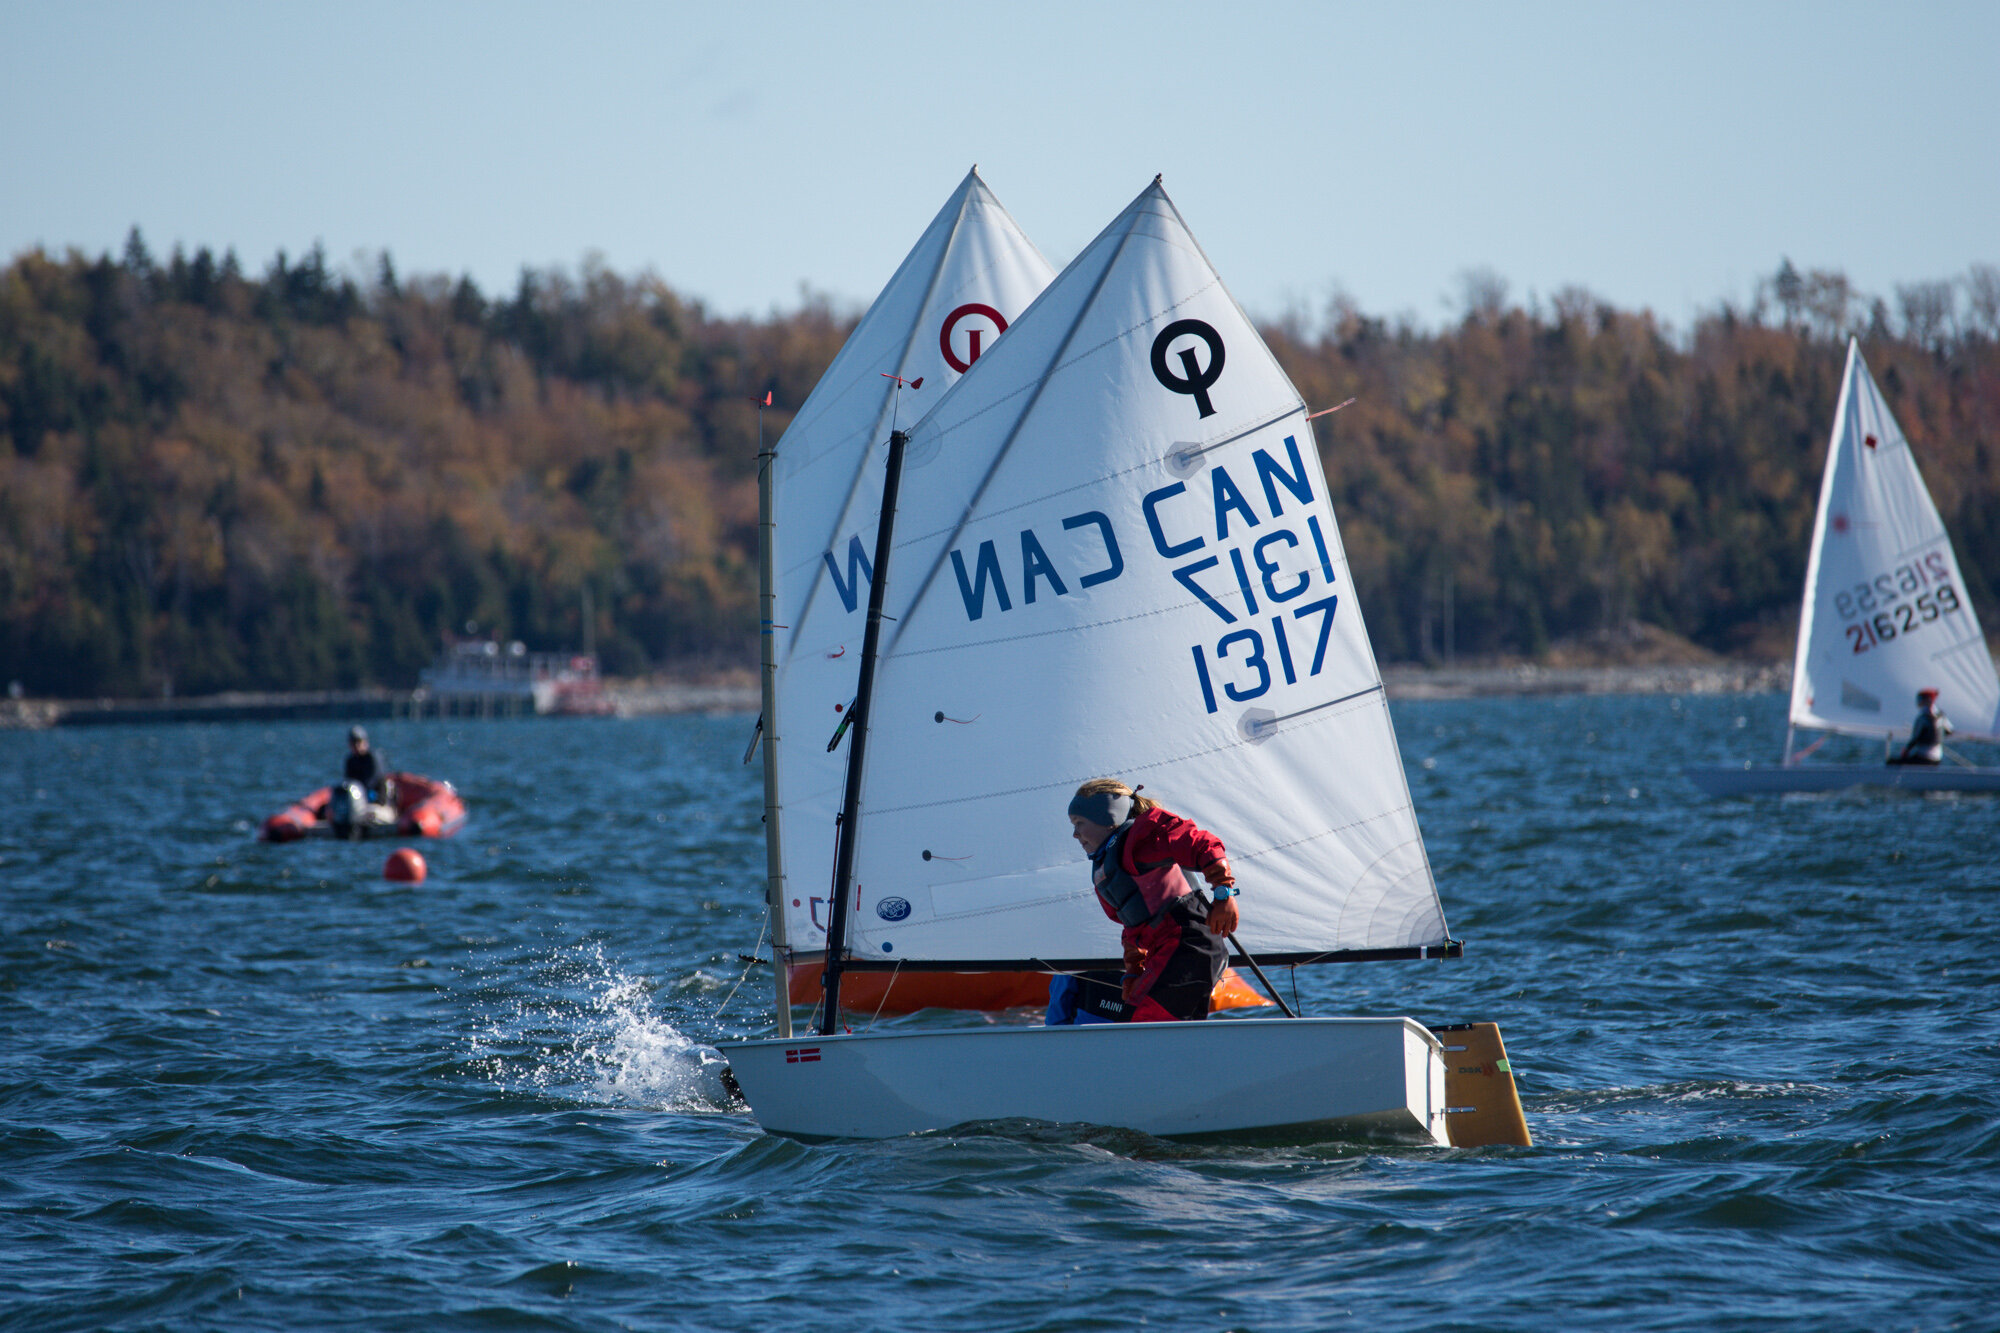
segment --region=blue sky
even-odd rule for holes
[[[621,273],[648,269],[721,312],[759,314],[796,305],[802,287],[865,304],[972,162],[1053,262],[1066,262],[1158,171],[1232,290],[1258,316],[1319,307],[1339,288],[1373,314],[1444,318],[1466,269],[1491,268],[1520,296],[1579,285],[1682,326],[1699,310],[1746,297],[1779,260],[1841,269],[1871,294],[2000,260],[2000,5],[1708,4],[1403,5],[1106,3],[946,5],[121,4],[0,0],[0,251],[118,248],[134,223],[161,255],[177,243],[235,248],[250,268],[320,242],[338,265],[386,248],[402,272],[468,272],[489,292],[511,290],[522,265],[575,267],[591,252]]]

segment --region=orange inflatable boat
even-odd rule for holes
[[[392,804],[369,803],[356,783],[338,783],[317,790],[264,821],[259,837],[269,842],[287,842],[312,837],[446,837],[456,832],[467,817],[464,802],[449,782],[401,772],[386,775],[385,784],[392,793]]]

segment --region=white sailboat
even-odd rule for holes
[[[1943,765],[1814,763],[1794,742],[1797,729],[1883,739],[1890,755],[1910,733],[1917,691],[1933,689],[1959,740],[2000,741],[2000,680],[1964,584],[1953,547],[1907,442],[1851,339],[1827,457],[1805,580],[1784,758],[1779,764],[1689,767],[1688,776],[1709,795],[1829,791],[1864,785],[1927,791],[2000,790],[2000,768],[1972,766],[1949,755]]]
[[[788,1030],[790,1000],[816,1000],[818,963],[808,960],[794,979],[792,959],[823,956],[845,754],[826,744],[853,698],[883,479],[882,441],[894,426],[913,423],[919,402],[932,401],[985,353],[1055,275],[1052,268],[994,196],[974,167],[947,200],[824,372],[764,467],[764,701],[767,856],[782,1028]],[[949,1003],[945,978],[916,1000]],[[904,383],[922,384],[917,393],[898,397]],[[780,721],[789,733],[778,743]]]
[[[891,434],[868,627],[864,636],[839,863],[828,975],[989,967],[1116,968],[1117,930],[1102,916],[1062,812],[1080,780],[1121,775],[1225,838],[1245,891],[1242,945],[1269,963],[1455,956],[1408,791],[1373,652],[1355,598],[1304,404],[1155,181],[1061,275],[910,432]],[[1169,1135],[1321,1128],[1452,1143],[1451,1062],[1488,1080],[1481,1113],[1511,1106],[1511,1141],[1527,1141],[1497,1032],[1436,1034],[1404,1016],[848,1034],[824,1011],[818,1035],[724,1044],[735,1078],[764,1127],[790,1135],[879,1137],[1002,1118],[1083,1121]]]

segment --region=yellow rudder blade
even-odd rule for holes
[[[1533,1146],[1504,1044],[1496,1023],[1466,1023],[1435,1026],[1431,1029],[1444,1046],[1448,1138],[1453,1146],[1472,1147],[1494,1145]]]

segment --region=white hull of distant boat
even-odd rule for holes
[[[1424,1026],[1408,1018],[1310,1018],[817,1036],[724,1044],[732,1072],[764,1129],[805,1139],[885,1138],[998,1120],[1079,1123],[1134,1130],[1162,1137],[1299,1132],[1447,1145],[1444,1046]]]
[[[1829,792],[1859,787],[1879,787],[1921,792],[1975,792],[2000,791],[2000,767],[1841,764],[1747,765],[1739,766],[1690,766],[1685,770],[1688,777],[1708,795],[1719,796],[1799,792],[1804,793]]]

